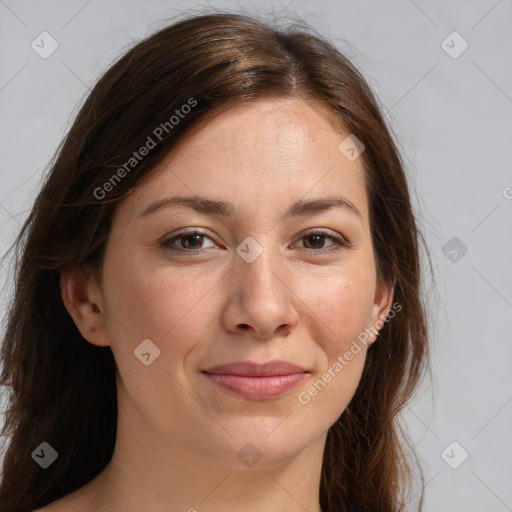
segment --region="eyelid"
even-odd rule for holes
[[[311,253],[326,254],[340,249],[349,248],[353,246],[344,236],[337,232],[326,228],[310,228],[300,233],[297,238],[297,242],[308,236],[321,235],[331,239],[334,243],[329,248],[323,249],[309,249],[303,246],[303,250]],[[166,237],[160,242],[162,246],[172,252],[192,255],[197,254],[201,254],[207,251],[207,249],[183,249],[178,247],[174,247],[170,244],[178,239],[182,235],[188,233],[204,235],[215,243],[213,237],[208,234],[209,230],[197,227],[188,227],[180,230],[170,236]],[[330,248],[338,246],[334,251]]]
[[[347,239],[344,236],[337,232],[327,228],[311,228],[302,232],[298,235],[298,239],[302,238],[309,235],[320,234],[333,238],[338,239],[347,245],[351,245]]]
[[[303,248],[306,252],[310,253],[327,254],[337,252],[338,250],[350,248],[354,246],[346,239],[346,237],[335,231],[325,228],[312,228],[305,231],[301,232],[297,238],[298,241],[309,236],[322,235],[330,239],[334,242],[333,245],[325,249],[316,250],[314,249]],[[332,249],[334,246],[334,250]]]
[[[173,251],[191,254],[195,253],[199,253],[203,251],[203,249],[191,250],[183,249],[171,246],[171,243],[178,239],[181,236],[188,233],[194,234],[198,234],[203,235],[213,240],[213,237],[208,234],[209,232],[206,228],[193,227],[189,227],[178,230],[179,231],[175,233],[171,233],[171,236],[166,236],[159,242],[163,247]]]

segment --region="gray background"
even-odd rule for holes
[[[373,1],[286,0],[282,2],[223,2],[210,5],[269,15],[298,14],[332,41],[359,67],[381,100],[404,155],[413,187],[413,199],[433,257],[434,275],[425,275],[424,289],[438,291],[431,297],[433,384],[427,381],[403,416],[424,468],[426,480],[426,511],[512,511],[512,393],[510,365],[512,361],[512,74],[512,0],[448,1],[415,0]],[[161,28],[167,18],[208,3],[146,0],[103,1],[48,1],[0,0],[0,142],[1,148],[0,185],[0,250],[3,254],[15,236],[35,196],[43,172],[89,88],[111,62],[137,40]],[[60,46],[51,56],[44,60],[30,46],[43,31],[48,31]],[[9,295],[3,294],[0,311],[3,315]],[[5,264],[0,270],[2,284],[7,277]],[[465,40],[469,46],[460,56]]]

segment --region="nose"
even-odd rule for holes
[[[236,255],[233,264],[233,270],[230,274],[230,289],[227,306],[224,310],[222,320],[226,328],[232,332],[245,335],[262,340],[266,340],[279,336],[286,336],[290,334],[298,322],[298,314],[295,305],[298,299],[294,292],[293,274],[284,262],[280,261],[281,256],[266,249],[251,263]]]

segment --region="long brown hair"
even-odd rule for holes
[[[403,431],[396,418],[418,385],[428,365],[428,325],[420,284],[419,242],[424,242],[414,216],[403,161],[381,113],[381,107],[362,75],[338,49],[305,23],[293,22],[282,28],[246,14],[215,11],[189,14],[133,46],[104,73],[84,102],[70,130],[57,151],[31,211],[10,251],[15,248],[13,298],[7,313],[1,356],[3,367],[0,383],[9,391],[3,435],[8,438],[0,489],[0,512],[30,512],[85,485],[105,468],[113,453],[117,424],[116,367],[111,348],[94,346],[84,340],[64,306],[59,285],[61,268],[70,263],[99,275],[115,206],[163,159],[194,125],[241,102],[263,97],[299,97],[321,101],[366,146],[362,156],[369,202],[371,231],[379,280],[394,285],[394,300],[402,306],[400,312],[382,327],[378,341],[369,349],[361,381],[352,401],[328,433],[321,476],[320,505],[328,512],[406,510],[406,496],[412,486],[412,471],[401,441]],[[45,470],[32,460],[33,451],[44,441],[58,452],[58,461]],[[147,143],[150,136],[155,145],[143,159],[132,162],[133,152]],[[185,104],[191,105],[176,123],[170,119]]]

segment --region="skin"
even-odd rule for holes
[[[388,313],[392,303],[392,287],[378,286],[369,222],[361,158],[350,162],[337,147],[350,132],[334,130],[330,111],[319,103],[297,99],[259,99],[231,109],[196,128],[115,211],[100,283],[71,269],[62,272],[61,286],[63,302],[84,338],[92,344],[111,347],[119,369],[118,382],[119,419],[115,452],[107,468],[86,486],[41,510],[95,512],[169,511],[228,512],[243,509],[247,512],[321,512],[319,501],[321,466],[327,431],[346,408],[358,387],[368,348],[360,343],[362,350],[306,405],[299,403],[298,394],[308,390],[364,330]],[[217,364],[243,360],[262,362],[277,359],[287,360],[310,371],[295,389],[267,402],[242,399],[220,389],[200,372]],[[201,214],[183,206],[165,207],[143,218],[136,218],[151,202],[174,194],[205,196],[232,202],[238,216],[230,219]],[[361,219],[346,207],[288,219],[280,218],[290,205],[300,199],[308,200],[333,194],[342,195],[358,207]],[[208,230],[202,239],[175,240],[173,247],[203,254],[174,253],[159,243],[189,226]],[[160,349],[160,356],[146,367],[133,353],[144,339],[149,339]],[[235,251],[249,235],[262,247],[262,253],[250,264]],[[245,466],[236,454],[250,441],[263,456],[251,468]],[[330,232],[319,240],[303,234],[323,227]],[[351,246],[339,247],[329,235],[344,237]]]

